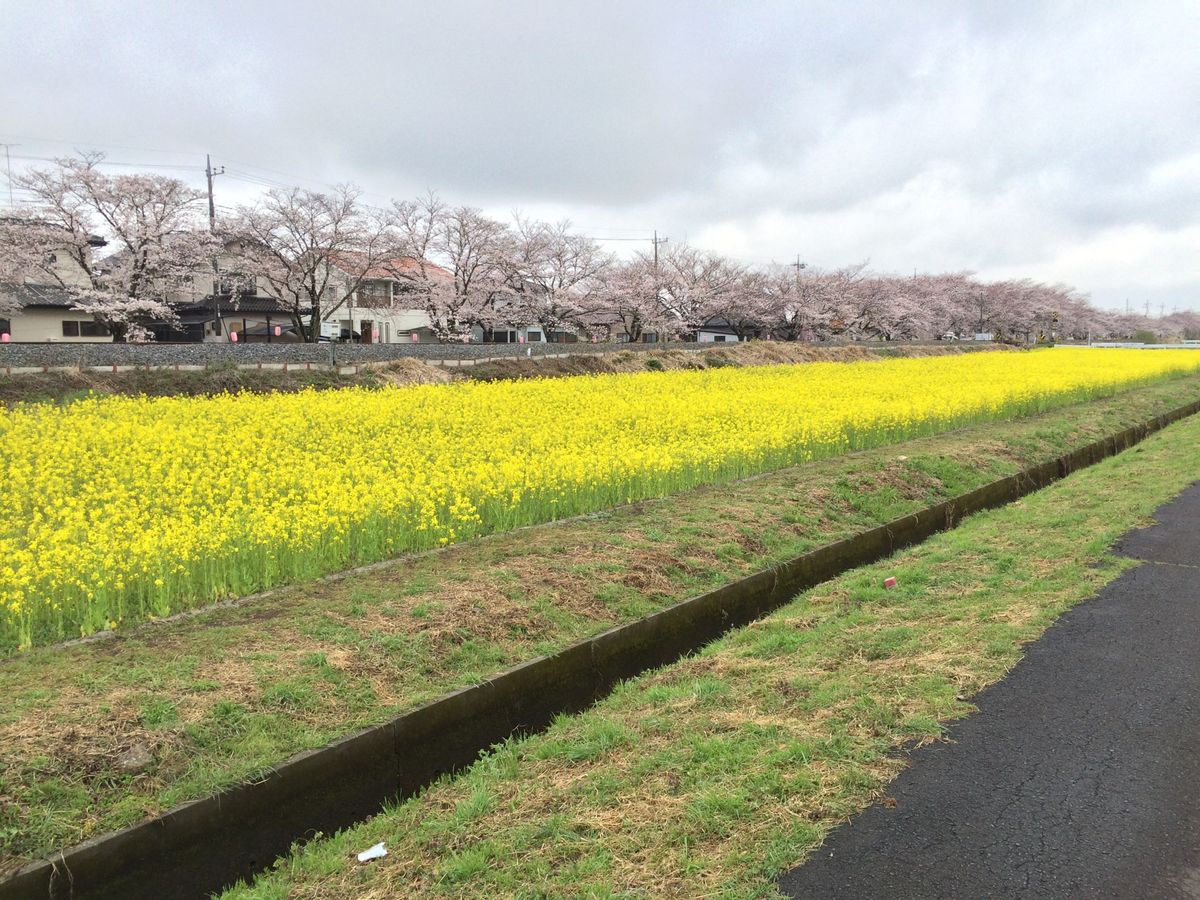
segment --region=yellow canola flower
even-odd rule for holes
[[[22,405],[0,416],[0,652],[103,629],[410,550],[437,546],[489,532],[588,511],[976,422],[1037,411],[1200,368],[1200,351],[1057,349],[1046,351],[626,375],[202,398],[91,397],[66,406]]]

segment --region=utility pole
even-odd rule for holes
[[[4,143],[5,152],[9,205],[10,209],[15,209],[15,204],[13,192],[10,149],[21,145]]]
[[[224,165],[218,170],[214,170],[211,163],[211,156],[206,153],[206,167],[205,172],[207,184],[207,190],[210,228],[210,232],[215,232],[215,206],[213,186],[213,180],[215,176],[223,174],[225,170]]]
[[[225,173],[224,165],[215,171],[212,166],[210,154],[206,154],[206,164],[205,173],[206,177],[209,214],[210,233],[215,233],[215,204],[213,186],[213,177]],[[212,257],[212,268],[214,277],[212,295],[213,335],[219,335],[223,332],[219,309],[219,299],[218,295],[220,287],[219,270],[217,257]]]
[[[655,275],[657,276],[659,269],[659,251],[658,249],[660,244],[665,244],[669,242],[669,238],[665,237],[660,239],[657,234],[657,230],[655,230],[652,238],[653,246],[654,268]]]
[[[795,280],[795,285],[797,296],[797,308],[800,321],[800,340],[805,340],[804,336],[806,328],[803,309],[800,303],[799,292],[800,294],[800,276],[801,270],[807,268],[807,264],[802,262],[798,253],[794,265],[796,271]]]

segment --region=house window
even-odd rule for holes
[[[217,296],[232,296],[236,294],[241,297],[257,295],[256,276],[232,272],[221,274],[217,280]]]
[[[390,300],[389,281],[363,281],[360,287],[360,303],[369,306],[373,306]]]
[[[106,337],[111,333],[101,324],[94,321],[62,320],[62,337]]]
[[[11,320],[4,318],[0,318],[0,334],[11,334]]]
[[[725,342],[727,339],[725,335],[713,335],[713,342]]]

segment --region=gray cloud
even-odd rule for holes
[[[113,159],[193,166],[206,150],[232,170],[221,186],[228,203],[249,196],[259,185],[236,180],[233,170],[271,181],[301,180],[312,186],[353,179],[378,200],[435,188],[448,198],[503,213],[514,207],[572,218],[589,228],[660,229],[755,261],[804,255],[820,265],[867,259],[884,268],[959,269],[1070,280],[1101,302],[1118,306],[1130,290],[1169,305],[1200,305],[1196,234],[1200,200],[1200,7],[1189,0],[906,4],[657,2],[560,3],[542,0],[489,3],[212,3],[191,7],[137,3],[0,3],[0,140],[21,144],[17,156],[62,153],[74,146],[106,148]],[[1111,260],[1124,235],[1130,249],[1123,269]]]

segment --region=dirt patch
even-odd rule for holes
[[[381,378],[369,369],[354,375],[341,375],[331,371],[294,369],[284,372],[280,370],[244,370],[231,366],[214,366],[200,371],[146,370],[106,373],[86,370],[20,374],[0,377],[0,404],[9,407],[25,402],[70,402],[89,395],[164,396],[210,396],[228,393],[292,393],[309,388],[322,389],[356,386],[378,386]]]
[[[916,357],[952,355],[987,350],[1015,350],[1002,344],[958,345],[832,346],[792,342],[753,341],[710,348],[625,351],[611,351],[601,355],[575,355],[563,358],[520,358],[500,360],[452,370],[454,380],[491,381],[543,377],[564,377],[591,374],[686,370],[815,362],[852,362],[899,357]]]
[[[448,370],[437,366],[432,366],[415,359],[400,359],[385,364],[369,366],[367,370],[375,375],[377,383],[389,385],[434,384],[443,384],[451,381],[452,377]]]

